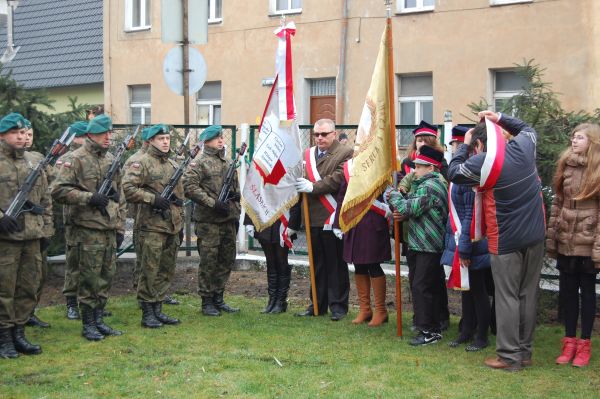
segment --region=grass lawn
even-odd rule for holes
[[[408,346],[408,335],[403,341],[395,336],[395,314],[384,328],[351,325],[351,316],[335,323],[324,317],[306,319],[293,317],[291,312],[280,315],[263,315],[259,313],[264,301],[233,297],[230,302],[242,307],[242,313],[214,318],[199,315],[199,300],[194,296],[182,296],[180,306],[165,306],[166,313],[183,319],[182,325],[153,330],[140,328],[140,312],[133,297],[113,298],[108,305],[115,315],[106,319],[109,324],[126,332],[122,337],[111,337],[96,343],[87,342],[80,336],[81,322],[65,320],[63,306],[39,309],[40,317],[52,323],[52,328],[45,330],[26,328],[31,341],[42,345],[44,353],[38,356],[22,356],[15,360],[0,360],[0,398],[105,398],[128,397],[155,398],[275,397],[294,398],[313,397],[340,398],[580,398],[598,397],[600,390],[600,362],[597,353],[588,367],[580,370],[569,366],[556,366],[553,361],[558,354],[562,329],[558,326],[540,326],[536,332],[533,367],[517,373],[490,370],[482,365],[483,358],[494,355],[493,343],[485,352],[467,354],[462,348],[451,349],[446,344],[455,334],[457,319],[442,342],[422,348]],[[405,314],[404,330],[408,332],[410,314]]]

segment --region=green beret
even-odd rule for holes
[[[102,114],[97,116],[90,120],[85,133],[94,134],[101,134],[112,130],[112,121],[110,117],[105,114]]]
[[[82,121],[78,121],[70,125],[70,133],[75,135],[75,137],[80,137],[86,134],[87,126],[88,126],[88,122]]]
[[[23,117],[24,121],[26,130],[27,129],[32,129],[32,125],[30,121],[28,119],[24,118]]]
[[[10,113],[2,118],[0,121],[0,134],[5,133],[12,129],[22,129],[26,127],[25,118],[21,114],[17,113]]]
[[[208,141],[222,134],[222,126],[218,125],[212,125],[203,130],[201,134],[199,136],[199,141]]]
[[[158,134],[169,134],[170,130],[169,126],[162,124],[158,124],[143,129],[142,132],[142,140],[147,141],[145,140],[149,140],[153,137]]]

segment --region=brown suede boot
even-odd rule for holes
[[[355,274],[355,282],[357,291],[357,295],[359,300],[359,312],[356,318],[351,322],[354,324],[360,324],[371,320],[372,316],[372,313],[370,301],[370,290],[371,286],[370,281],[370,277],[367,273],[366,275]]]
[[[388,315],[386,305],[386,279],[385,275],[379,277],[371,278],[371,284],[373,288],[374,293],[375,307],[375,312],[373,315],[372,319],[367,326],[374,327],[380,326],[388,321]]]

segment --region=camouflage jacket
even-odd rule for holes
[[[111,200],[106,208],[108,216],[104,216],[97,208],[88,205],[89,200],[99,187],[105,174],[111,165],[114,156],[87,137],[84,145],[72,153],[70,161],[65,161],[61,166],[51,191],[53,199],[59,203],[70,205],[68,224],[96,230],[111,230],[115,229],[123,234],[126,208],[125,198],[122,190],[120,172],[115,175],[111,186],[119,195],[119,204]]]
[[[4,141],[0,141],[0,184],[2,188],[0,191],[0,217],[4,216],[3,210],[7,210],[15,196],[29,174],[37,164],[37,158],[33,155],[23,150],[17,150],[8,145]],[[24,212],[17,219],[23,230],[10,234],[0,234],[0,240],[19,241],[37,239],[45,237],[47,233],[46,228],[48,221],[48,215],[38,215],[28,212]],[[30,194],[28,199],[34,203],[44,207],[47,211],[51,206],[51,201],[48,192],[48,179],[45,171],[43,171]]]
[[[72,143],[69,147],[69,151],[62,155],[57,161],[54,168],[54,175],[52,183],[50,183],[50,192],[52,191],[56,177],[58,174],[58,172],[64,163],[67,162],[71,163],[72,155],[74,151],[81,147],[81,144]],[[69,224],[71,207],[68,205],[63,205],[63,223],[65,226]]]
[[[183,184],[186,197],[195,202],[194,207],[193,220],[197,222],[214,223],[223,223],[239,220],[240,208],[239,202],[231,201],[229,203],[230,210],[228,216],[222,216],[215,212],[213,208],[223,185],[226,174],[229,166],[233,161],[226,158],[224,149],[220,151],[212,148],[204,147],[203,151],[200,156],[190,163],[183,177]],[[237,175],[235,173],[232,185],[232,193],[239,193],[239,185]]]
[[[127,201],[139,205],[136,217],[136,228],[145,231],[151,231],[172,234],[176,234],[181,230],[183,223],[181,208],[172,202],[170,210],[166,212],[164,217],[159,213],[154,212],[152,205],[156,196],[161,193],[178,166],[176,162],[168,158],[170,153],[163,153],[151,145],[146,152],[139,157],[136,161],[129,163],[125,170],[122,185]],[[173,193],[178,199],[183,199],[183,186],[180,179]]]
[[[131,163],[136,162],[141,158],[141,156],[145,154],[147,150],[147,146],[144,141],[144,145],[140,148],[126,160],[123,166],[123,171],[127,171]],[[126,198],[127,204],[127,218],[132,218],[132,219],[136,218],[138,210],[138,205],[132,202]],[[134,228],[138,228],[135,225]]]
[[[47,190],[47,195],[50,201],[50,203],[45,212],[43,216],[44,218],[44,237],[50,238],[54,235],[55,231],[53,217],[53,210],[49,188]],[[48,183],[48,187],[50,187],[56,176],[55,168],[51,165],[49,165],[45,168]],[[26,151],[34,157],[35,161],[34,165],[42,160],[46,157],[44,155],[38,152],[32,151]]]

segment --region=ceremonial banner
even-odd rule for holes
[[[279,46],[276,59],[276,78],[268,99],[259,129],[258,143],[247,175],[241,202],[254,224],[256,231],[260,231],[273,224],[277,219],[281,219],[284,228],[282,232],[282,242],[289,246],[291,242],[287,238],[287,224],[286,211],[298,201],[299,197],[294,185],[297,178],[302,177],[303,165],[299,129],[295,119],[295,112],[291,71],[291,49],[289,42],[295,31],[295,26],[291,23],[285,27],[279,28],[275,32],[279,39]]]
[[[345,232],[355,226],[369,210],[374,201],[392,181],[392,167],[390,147],[397,145],[391,141],[390,129],[395,125],[391,119],[390,104],[390,91],[394,88],[389,86],[389,73],[388,54],[389,50],[388,41],[388,33],[389,25],[387,25],[382,37],[370,87],[368,91],[357,131],[355,154],[353,158],[353,168],[339,218],[340,229]]]

